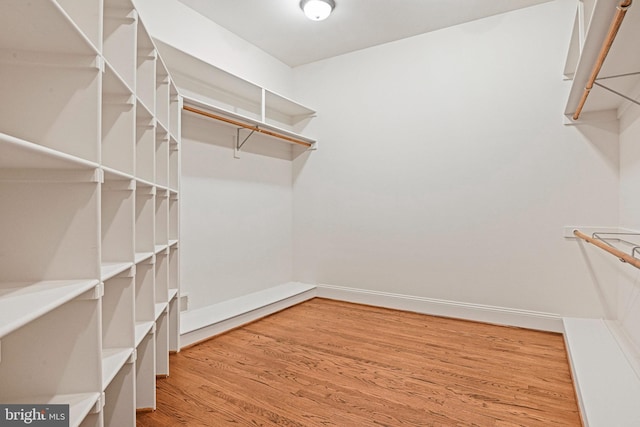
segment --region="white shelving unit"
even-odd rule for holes
[[[3,237],[0,250],[0,403],[51,403],[70,404],[70,426],[134,426],[136,410],[155,409],[155,377],[169,375],[168,351],[179,351],[179,307],[172,302],[179,298],[178,258],[180,110],[182,103],[178,90],[130,0],[43,0],[36,2],[10,0],[3,2],[0,23],[0,88],[7,100],[0,107],[0,231]]]
[[[575,21],[564,73],[566,77],[573,80],[571,89],[565,110],[568,124],[574,123],[572,117],[577,108],[608,32],[620,1],[616,0],[580,0],[578,4]],[[629,98],[640,102],[640,56],[627,54],[636,50],[637,41],[640,40],[640,6],[634,2],[628,10],[596,81],[598,83]],[[579,121],[600,120],[610,118],[614,120],[634,103],[596,84],[590,92]]]
[[[159,50],[183,97],[185,106],[196,108],[204,112],[220,115],[226,119],[290,138],[276,138],[258,132],[250,138],[267,138],[294,146],[313,147],[316,141],[301,133],[310,120],[315,116],[315,111],[294,101],[207,63],[161,41],[156,41]],[[299,141],[297,145],[293,140]]]

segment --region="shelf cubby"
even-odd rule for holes
[[[135,216],[135,179],[117,179],[121,178],[105,172],[105,181],[101,189],[101,215],[102,279],[105,280],[132,266],[135,258],[134,254]]]
[[[167,377],[169,374],[169,317],[166,304],[164,309],[156,321],[156,333],[155,337],[156,343],[156,377]]]
[[[156,252],[165,248],[168,244],[169,236],[168,232],[169,226],[169,190],[157,190],[155,201],[155,242]]]
[[[180,155],[179,150],[180,146],[177,140],[171,136],[169,143],[169,180],[168,187],[172,190],[177,192],[179,188],[180,166]]]
[[[73,0],[47,1],[39,1],[36,8],[32,3],[21,0],[4,0],[2,4],[2,14],[0,14],[0,49],[14,49],[35,52],[47,52],[69,54],[98,54],[100,46],[97,35],[101,27],[100,23],[96,22],[101,15],[98,9],[101,2],[94,0],[78,2]],[[81,30],[89,30],[88,36]],[[71,20],[78,19],[78,25]]]
[[[135,91],[136,85],[136,68],[137,62],[136,46],[137,24],[138,18],[137,13],[129,1],[113,0],[104,0],[103,54],[106,60],[113,68],[130,90]]]
[[[29,403],[57,401],[67,403],[77,398],[78,407],[72,409],[73,424],[77,426],[96,403],[101,388],[100,323],[100,295],[90,292],[79,296],[2,337],[2,360],[0,364],[0,383],[11,387],[0,387],[0,400],[4,403],[24,401]]]
[[[156,377],[169,377],[169,318],[168,311],[166,308],[156,321]]]
[[[20,175],[16,170],[12,176],[4,175],[0,170],[0,219],[0,233],[3,237],[0,247],[0,281],[35,282],[46,280],[81,280],[100,277],[99,249],[100,245],[98,216],[100,196],[97,182],[90,182],[97,177],[94,170],[81,171],[80,175],[66,171],[45,170],[43,174],[31,169]],[[89,171],[89,177],[83,176]]]
[[[168,284],[169,278],[169,256],[170,250],[166,249],[157,254],[156,253],[155,276],[155,304],[166,304],[168,302],[169,288]]]
[[[137,347],[136,372],[136,407],[138,411],[150,411],[156,409],[155,392],[155,330],[155,325],[143,338]]]
[[[135,304],[135,315],[134,332],[135,338],[134,343],[136,347],[149,332],[155,320],[155,269],[155,255],[152,256],[136,264],[135,289],[135,294],[134,298]]]
[[[156,133],[156,151],[155,155],[156,165],[156,178],[155,183],[160,186],[167,187],[169,186],[169,145],[170,147],[169,135],[166,130],[158,126]]]
[[[177,194],[170,192],[168,200],[169,211],[168,234],[168,239],[170,245],[173,242],[178,240],[179,232],[179,200]]]
[[[136,167],[135,176],[152,184],[155,179],[155,136],[156,122],[149,110],[142,104],[138,103],[136,110]]]
[[[155,81],[156,75],[156,69],[157,53],[149,35],[141,21],[139,19],[137,29],[137,53],[136,88],[136,93],[140,102],[150,111],[152,115],[155,115],[155,109],[156,85]]]
[[[6,100],[12,101],[0,104],[0,127],[3,133],[96,163],[99,161],[100,115],[99,109],[101,68],[99,58],[95,53],[90,55],[55,55],[50,53],[0,50],[0,67],[1,71],[0,90]],[[3,3],[3,17],[5,12]],[[82,144],[75,143],[80,140]]]
[[[177,140],[181,134],[180,120],[182,107],[181,97],[180,96],[178,90],[173,82],[174,81],[170,81],[169,88],[169,131],[172,137]]]
[[[168,294],[169,306],[169,311],[168,315],[169,325],[169,352],[178,352],[180,348],[179,342],[180,328],[180,311],[179,276],[179,248],[176,242],[176,244],[170,247],[168,273],[169,273],[168,284],[169,296]]]
[[[159,58],[156,63],[156,108],[155,112],[157,120],[169,131],[170,115],[169,109],[170,103],[170,79],[168,71],[162,61]]]
[[[136,200],[135,219],[135,242],[136,262],[140,260],[140,257],[147,257],[155,252],[155,197],[156,189],[152,186],[143,185],[137,180],[135,196]]]
[[[54,0],[59,4],[82,35],[88,39],[98,52],[102,50],[102,29],[103,5],[101,1],[95,0],[84,1],[70,0]],[[51,0],[52,4],[55,1]]]
[[[110,66],[107,64],[103,79],[102,110],[102,140],[101,149],[103,165],[130,175],[134,174],[135,145],[136,131],[135,96]]]
[[[119,275],[104,282],[104,294],[102,298],[102,356],[103,390],[107,388],[113,379],[124,365],[131,357],[135,344],[135,316],[134,312],[135,308],[134,296],[135,286],[135,271],[133,267]]]
[[[105,405],[103,410],[104,422],[105,427],[135,426],[135,364],[133,360],[128,360],[118,372],[105,391]]]

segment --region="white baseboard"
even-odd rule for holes
[[[184,348],[264,317],[315,297],[315,286],[292,282],[288,283],[205,307],[181,313],[180,324],[181,329],[180,344]]]
[[[455,318],[509,326],[513,326],[546,331],[563,332],[562,318],[558,315],[549,313],[459,302],[383,292],[344,287],[324,284],[319,284],[317,288],[317,296],[337,300],[408,311],[432,315]]]

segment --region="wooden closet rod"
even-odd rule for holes
[[[308,142],[281,134],[265,129],[260,128],[254,125],[249,125],[236,120],[191,107],[184,104],[183,109],[200,115],[227,123],[242,128],[268,135],[277,138],[285,140],[289,142],[304,146],[308,148],[312,146],[312,144]]]
[[[589,94],[609,52],[628,9],[632,5],[632,0],[622,0],[617,7],[617,10],[604,42],[602,46],[595,64],[582,96],[577,109],[573,116],[573,120],[578,120]]]
[[[586,235],[578,230],[574,230],[573,233],[575,236],[588,242],[604,250],[609,253],[614,255],[622,261],[630,264],[640,269],[640,260],[633,257],[613,247],[608,245],[600,240],[590,237]]]

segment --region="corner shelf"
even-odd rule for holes
[[[592,10],[586,10],[582,3],[579,6],[574,25],[573,35],[568,55],[565,74],[573,80],[565,111],[568,123],[574,123],[572,117],[577,108],[613,19],[620,0],[596,0]],[[640,6],[634,3],[628,10],[596,81],[624,95],[638,100],[640,92],[640,56],[627,54],[636,50],[637,41],[640,40]],[[604,111],[615,111],[618,117],[632,102],[601,87],[596,84],[591,91],[582,112],[586,121]]]

